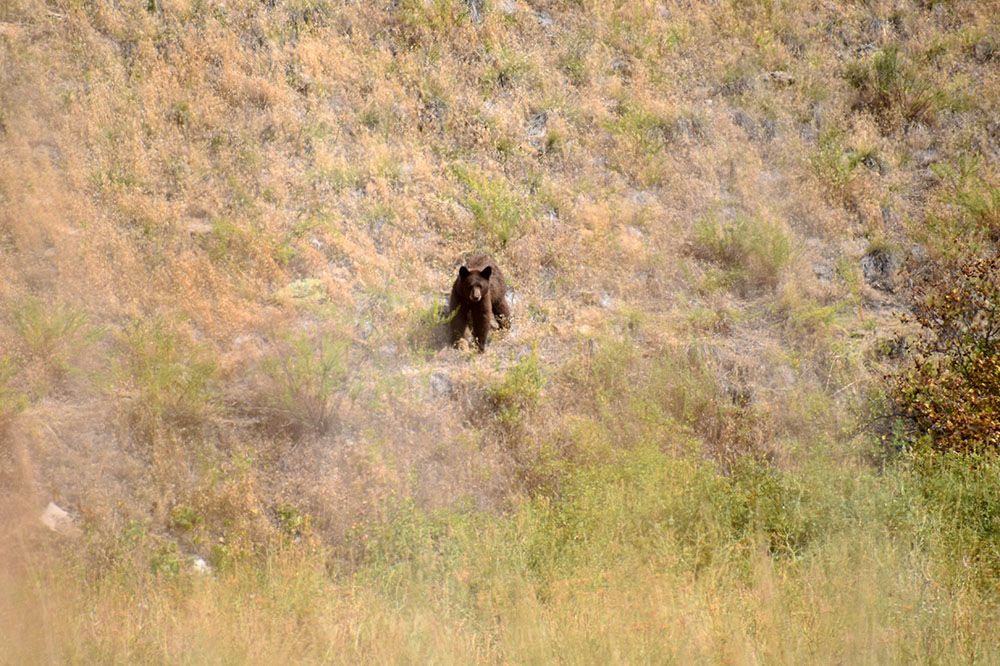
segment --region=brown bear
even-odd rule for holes
[[[505,299],[506,285],[500,269],[490,257],[483,255],[468,260],[459,270],[459,274],[453,285],[449,301],[448,312],[450,320],[451,340],[453,345],[463,339],[467,328],[471,327],[480,353],[485,350],[491,325],[491,314],[495,317],[499,327],[506,328],[510,326],[510,310]]]

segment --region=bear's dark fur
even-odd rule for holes
[[[511,313],[505,299],[506,285],[500,269],[490,257],[484,255],[470,259],[460,269],[451,291],[448,310],[450,321],[451,341],[453,345],[464,338],[466,330],[471,327],[480,352],[485,350],[491,325],[491,315],[495,317],[499,327],[509,327]]]

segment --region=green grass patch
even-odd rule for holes
[[[320,433],[326,432],[336,424],[338,399],[345,393],[345,383],[348,373],[348,340],[330,335],[289,335],[281,340],[273,351],[259,366],[260,382],[260,399],[268,429],[299,435],[308,431]]]
[[[163,424],[181,428],[193,428],[205,422],[219,407],[219,396],[217,386],[217,367],[212,353],[205,347],[191,343],[163,322],[149,321],[132,324],[123,334],[121,340],[121,352],[116,374],[128,397],[128,414],[133,425],[146,434],[151,435],[157,427]]]
[[[466,165],[453,164],[450,171],[466,190],[462,203],[471,211],[475,225],[485,243],[495,249],[502,249],[521,232],[520,228],[529,214],[525,202],[512,191],[504,178],[496,177],[492,178]]]
[[[774,289],[779,283],[792,257],[790,240],[782,225],[778,222],[751,217],[741,217],[725,222],[713,217],[705,217],[695,225],[693,237],[695,255],[720,265],[724,272],[722,278],[724,284],[745,294]]]

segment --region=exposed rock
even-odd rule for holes
[[[71,516],[64,510],[52,502],[50,502],[40,516],[40,522],[52,531],[68,536],[79,534],[79,528],[76,527]]]
[[[764,118],[759,125],[759,136],[762,141],[770,141],[775,137],[777,130],[777,126],[774,120],[769,118]]]
[[[630,193],[629,200],[634,204],[642,206],[649,206],[655,204],[657,200],[657,197],[655,193],[647,190],[641,190]]]
[[[914,160],[919,168],[925,168],[934,163],[940,160],[940,152],[932,148],[927,148],[929,149],[919,151],[914,154]]]
[[[212,568],[202,557],[192,557],[192,568],[194,572],[201,574],[207,575],[212,573]]]
[[[926,261],[929,257],[928,249],[923,244],[913,244],[910,249],[910,257],[914,260],[920,262]]]
[[[858,56],[861,57],[869,55],[877,50],[877,45],[873,42],[865,42],[856,47],[855,51]]]
[[[431,394],[437,397],[444,397],[452,395],[454,391],[454,385],[447,374],[443,372],[434,372],[429,379]]]
[[[753,132],[756,124],[752,118],[745,112],[741,110],[737,110],[733,115],[733,122],[739,127],[745,130],[749,134]]]
[[[546,133],[547,123],[548,117],[547,112],[542,110],[532,112],[529,116],[527,126],[527,134],[529,138],[537,140],[543,138]]]
[[[984,64],[992,59],[995,53],[995,47],[990,41],[982,40],[975,44],[973,51],[975,59],[979,64]]]
[[[833,269],[829,264],[823,263],[814,263],[812,267],[814,274],[818,280],[826,282],[832,281],[834,273]]]
[[[543,28],[548,28],[553,26],[554,22],[550,14],[544,11],[536,12],[536,18],[538,22]]]
[[[517,11],[517,4],[516,0],[502,0],[498,4],[498,9],[504,14],[508,16],[513,16]]]
[[[890,36],[889,32],[890,24],[886,21],[877,17],[871,19],[869,27],[870,34],[877,40],[888,40]]]
[[[861,161],[862,165],[872,171],[876,172],[880,175],[885,175],[886,170],[883,162],[877,156],[869,154],[864,156]]]
[[[468,7],[471,20],[475,23],[481,23],[483,19],[483,4],[484,0],[465,0]]]
[[[769,141],[773,139],[776,133],[776,125],[774,121],[770,119],[765,119],[759,122],[755,120],[748,114],[741,110],[737,110],[733,115],[733,123],[745,131],[749,138],[756,141]]]
[[[664,133],[667,140],[675,138],[687,142],[701,140],[706,137],[706,129],[704,124],[699,118],[695,117],[681,116],[675,121],[672,129]]]
[[[753,86],[750,80],[746,77],[738,77],[722,84],[718,90],[719,94],[726,96],[737,96],[745,94],[751,91]]]
[[[792,74],[782,70],[775,70],[764,74],[761,76],[762,80],[779,85],[783,85],[786,86],[794,84],[796,80]]]
[[[32,142],[33,149],[38,153],[46,157],[54,164],[59,164],[62,162],[63,156],[61,149],[55,143],[47,141]]]
[[[893,292],[895,279],[898,268],[898,259],[888,249],[876,248],[868,252],[861,260],[861,265],[865,281],[874,288],[889,292]]]
[[[445,101],[437,97],[433,97],[424,101],[420,110],[417,126],[420,131],[427,129],[434,129],[435,131],[442,132],[444,128],[444,123],[447,113],[447,105]]]
[[[894,210],[889,206],[885,205],[880,207],[880,212],[884,226],[892,226],[898,223],[898,217]]]
[[[629,60],[625,57],[617,57],[612,60],[610,65],[612,72],[613,72],[627,82],[631,81],[632,69]]]

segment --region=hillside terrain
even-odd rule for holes
[[[994,633],[1000,617],[1000,462],[972,446],[942,452],[949,435],[912,410],[899,419],[924,322],[918,299],[971,258],[995,256],[1000,237],[1000,5],[973,0],[755,1],[425,0],[387,1],[7,0],[0,6],[0,637],[1,663],[552,663],[883,663],[1000,661]],[[503,267],[514,321],[482,354],[446,345],[444,303],[463,258],[487,252]],[[38,522],[50,501],[68,513],[57,531]],[[988,419],[975,436],[997,448]]]

